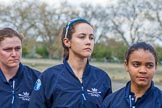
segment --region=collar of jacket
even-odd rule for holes
[[[20,81],[22,79],[23,75],[23,67],[24,67],[21,62],[19,65],[19,68],[15,76],[9,80],[16,80]],[[0,72],[0,78],[2,81],[7,83],[7,81],[1,69]]]
[[[68,71],[69,72],[73,75],[75,76],[75,75],[72,69],[68,63],[67,61],[67,57],[65,57],[63,61],[63,62],[65,66]],[[87,61],[87,64],[83,74],[83,80],[85,78],[90,71],[90,68],[89,61]]]
[[[130,80],[126,85],[125,90],[125,99],[129,105],[130,100],[129,99],[129,95],[134,95],[133,91],[132,93],[130,89],[131,84]],[[154,87],[154,83],[152,80],[150,88],[146,91],[142,97],[140,97],[141,102],[142,100],[147,98],[148,94],[149,96],[151,92],[153,92]]]

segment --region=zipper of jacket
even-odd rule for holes
[[[83,84],[81,88],[82,90],[82,106],[86,100],[85,93],[84,94],[84,89]]]
[[[12,89],[12,98],[11,105],[12,103],[12,108],[14,108],[14,106],[15,94],[14,87],[15,89],[15,80],[13,80]]]
[[[132,108],[132,106],[131,95],[129,95],[129,102],[130,108]]]

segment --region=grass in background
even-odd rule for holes
[[[128,81],[129,79],[129,75],[126,71],[125,73],[124,64],[117,64],[111,63],[95,62],[91,62],[89,63],[100,68],[104,70],[108,73],[112,80]],[[22,62],[27,65],[32,67],[42,72],[49,67],[62,63],[62,60],[56,60],[40,59],[22,59]],[[158,68],[156,74],[155,72],[154,81],[157,83],[161,83],[162,81],[162,66],[158,65]]]

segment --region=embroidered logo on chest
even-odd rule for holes
[[[99,97],[101,93],[102,92],[98,91],[99,90],[95,88],[91,88],[91,90],[88,90],[87,88],[87,93],[92,96]]]
[[[23,92],[22,94],[18,94],[19,98],[25,101],[30,101],[30,94],[27,92]]]

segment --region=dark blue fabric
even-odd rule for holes
[[[103,71],[102,70],[92,66],[88,64],[87,65],[83,75],[82,83],[80,83],[79,79],[75,76],[72,70],[68,64],[66,60],[64,60],[64,64],[59,64],[61,65],[54,66],[48,69],[40,75],[39,79],[41,80],[41,85],[40,89],[34,90],[32,94],[31,100],[29,106],[29,108],[97,108],[101,107],[103,100],[106,96],[112,92],[111,85],[111,81],[108,75]],[[40,87],[35,87],[38,88]]]
[[[38,77],[40,73],[36,70],[29,68],[31,67],[25,66],[20,63],[18,72],[17,73],[14,77],[7,82],[6,77],[5,79],[4,75],[0,69],[0,107],[3,108],[28,108],[28,106],[30,99],[31,93],[34,86],[34,84]],[[11,104],[13,98],[14,97],[13,105],[12,102]],[[13,83],[14,85],[14,90],[13,87]]]
[[[115,92],[106,97],[103,103],[103,104],[102,108],[162,108],[162,91],[156,87],[155,87],[153,82],[152,82],[151,86],[145,93],[142,97],[138,98],[136,102],[135,103],[133,96],[134,98],[134,93],[130,92],[130,82],[128,82],[126,86]]]

